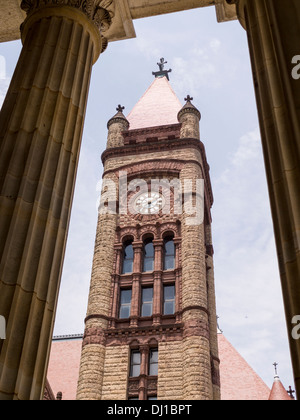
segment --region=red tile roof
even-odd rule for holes
[[[223,334],[218,334],[219,355],[220,361],[221,398],[223,400],[268,400],[270,394],[270,390],[266,384],[263,381],[254,371],[245,360],[229,342]]]
[[[181,109],[182,105],[173,90],[169,82],[166,77],[160,77],[155,79],[151,85],[126,118],[130,124],[130,129],[135,129],[152,127],[173,124],[178,124],[177,115]]]
[[[81,352],[82,342],[82,338],[72,339],[68,338],[57,341],[58,340],[53,341],[50,356],[47,378],[54,394],[56,396],[58,392],[62,392],[62,400],[75,400],[76,398],[77,385],[79,374]]]

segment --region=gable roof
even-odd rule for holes
[[[164,125],[178,124],[177,116],[182,107],[182,105],[173,90],[167,78],[165,77],[159,77],[154,79],[153,83],[150,86],[145,93],[137,103],[127,117],[130,124],[130,129],[136,129],[152,127]]]

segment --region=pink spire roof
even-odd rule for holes
[[[275,401],[276,400],[282,400],[280,401],[287,400],[285,401],[289,400],[291,401],[292,399],[287,392],[283,385],[278,376],[275,376],[274,381],[271,392],[269,398],[269,400]]]
[[[182,105],[173,90],[169,82],[166,77],[157,77],[142,97],[134,107],[127,117],[130,124],[130,129],[138,129],[158,126],[165,125],[178,124],[177,115],[181,109]]]
[[[269,400],[270,389],[245,360],[223,335],[219,333],[218,336],[218,342],[220,358],[220,370],[221,392],[221,396],[222,400]]]

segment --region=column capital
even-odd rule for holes
[[[246,29],[245,14],[245,10],[246,0],[226,0],[226,2],[230,5],[231,5],[235,4],[236,6],[237,16],[243,28]]]
[[[164,245],[164,243],[163,239],[157,239],[153,240],[153,243],[154,247],[159,247]]]
[[[136,250],[141,250],[142,252],[143,246],[144,245],[142,241],[134,241],[136,242],[132,242],[133,249]]]
[[[110,28],[115,12],[115,5],[114,0],[22,0],[21,5],[21,9],[25,11],[27,15],[27,18],[21,27],[22,33],[22,39],[24,39],[28,31],[27,27],[31,25],[42,18],[53,16],[67,17],[83,23],[83,19],[78,16],[84,14],[95,29],[90,32],[97,32],[97,37],[100,41],[101,47],[98,48],[98,54],[96,54],[96,61],[98,57],[107,47],[108,42],[105,36],[105,32]],[[77,12],[77,19],[74,13]]]

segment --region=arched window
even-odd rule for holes
[[[175,267],[175,247],[174,242],[172,237],[166,237],[164,241],[164,270],[174,269]]]
[[[132,241],[128,241],[124,243],[123,260],[122,274],[131,273],[132,273],[133,269],[134,252],[133,250]]]
[[[150,239],[146,239],[144,243],[144,251],[143,268],[143,272],[147,272],[155,270],[154,269],[154,249],[153,242],[152,238],[148,238]]]

